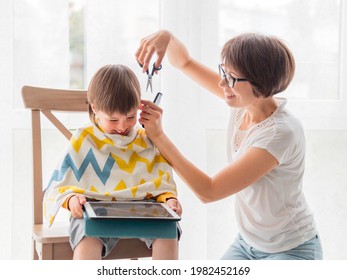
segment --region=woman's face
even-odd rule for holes
[[[137,119],[137,109],[134,109],[130,111],[125,115],[115,112],[113,114],[109,115],[104,112],[95,110],[94,112],[96,115],[98,119],[98,125],[107,133],[111,134],[128,135],[128,134],[132,128],[136,125]]]
[[[237,108],[245,107],[253,103],[257,97],[254,95],[252,85],[247,81],[235,81],[234,85],[231,89],[226,82],[225,78],[220,80],[219,86],[224,89],[224,97],[227,104],[231,107],[239,107]],[[235,78],[244,79],[244,78],[241,74],[237,72],[231,67],[225,67],[224,70],[227,76],[229,74],[229,80],[233,80],[231,77]]]

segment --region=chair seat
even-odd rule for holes
[[[46,244],[51,244],[55,246],[50,249],[50,254],[54,254],[54,259],[72,259],[72,251],[69,243],[68,224],[64,223],[56,223],[50,227],[47,225],[40,224],[33,227],[33,238],[37,244],[42,244],[43,247],[45,243]],[[152,250],[148,249],[144,242],[138,239],[120,239],[117,244],[115,248],[105,259],[111,259],[128,258],[133,259],[151,257],[152,253]]]
[[[57,223],[50,227],[48,225],[42,224],[34,225],[33,228],[33,238],[36,242],[43,243],[64,243],[69,242],[68,224],[66,223]]]

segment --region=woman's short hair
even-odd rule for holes
[[[125,115],[131,110],[138,107],[140,105],[141,95],[141,90],[139,82],[136,76],[132,70],[126,66],[118,64],[119,65],[106,65],[102,67],[95,73],[90,82],[87,94],[89,105],[89,115],[91,120],[95,123],[95,116],[90,105],[93,104],[94,108],[110,115],[115,112]]]
[[[285,90],[293,78],[295,70],[295,60],[289,48],[279,39],[273,36],[269,36],[253,33],[246,33],[237,36],[226,42],[221,53],[222,60],[226,67],[231,67],[241,75],[249,81],[253,87],[254,94],[258,97],[269,97]]]

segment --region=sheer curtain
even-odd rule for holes
[[[13,66],[12,61],[13,51],[12,47],[13,45],[12,40],[13,36],[12,29],[13,25],[12,8],[12,1],[1,1],[0,4],[0,56],[0,92],[1,96],[0,111],[2,121],[0,122],[1,136],[1,150],[0,175],[2,183],[1,189],[4,200],[0,207],[0,211],[7,214],[5,215],[1,215],[0,220],[1,225],[0,239],[5,241],[5,244],[0,251],[0,259],[9,259],[11,255],[11,248],[9,244],[11,240],[11,231],[12,218],[11,216],[12,204],[12,129],[11,124],[7,124],[13,116],[11,108],[13,88],[12,81],[13,76],[12,71]],[[9,120],[5,122],[5,115]]]
[[[68,27],[67,17],[68,19],[67,1],[57,1],[51,2],[35,0],[31,1],[1,1],[0,8],[1,21],[0,25],[1,47],[0,57],[1,63],[0,69],[1,83],[1,129],[2,133],[1,142],[1,172],[3,199],[1,206],[1,239],[3,243],[0,252],[0,259],[28,259],[31,255],[31,215],[32,211],[31,198],[31,177],[30,118],[28,113],[23,110],[20,92],[21,87],[25,84],[29,84],[41,86],[68,86],[69,72],[65,70],[69,64],[67,31]]]
[[[193,56],[216,70],[220,59],[219,55],[222,44],[230,37],[241,32],[263,32],[276,35],[284,39],[292,49],[297,60],[297,71],[293,83],[284,95],[289,99],[288,106],[304,124],[307,137],[307,168],[304,189],[317,220],[321,235],[326,259],[347,259],[347,248],[344,241],[347,231],[347,207],[345,203],[347,184],[344,168],[347,156],[346,97],[347,82],[342,78],[346,76],[347,58],[345,51],[347,45],[346,20],[347,11],[343,1],[251,0],[244,1],[208,0],[129,0],[82,0],[84,39],[80,46],[84,51],[82,62],[85,88],[97,68],[107,63],[124,63],[137,73],[144,91],[146,78],[134,59],[134,54],[142,37],[160,28],[169,29],[185,43]],[[71,83],[71,40],[69,33],[69,21],[71,1],[17,0],[2,0],[0,4],[0,55],[1,99],[0,105],[2,140],[2,154],[1,170],[3,201],[0,209],[7,214],[1,217],[1,239],[6,241],[0,253],[0,259],[31,259],[31,158],[30,115],[23,108],[19,89],[25,84],[63,88],[69,87]],[[212,175],[226,164],[226,132],[229,110],[222,100],[218,100],[169,65],[168,61],[164,59],[163,68],[154,79],[154,91],[160,91],[164,94],[161,105],[165,111],[163,122],[167,132],[182,152],[201,169]],[[233,197],[205,206],[192,193],[176,175],[179,196],[183,209],[182,225],[183,233],[180,245],[180,259],[219,259],[237,233],[233,212]],[[45,151],[49,160],[45,170],[46,181],[60,156],[56,147],[65,143],[53,133],[51,127],[44,123]],[[81,116],[63,116],[72,130],[87,120]],[[154,94],[143,92],[144,98],[152,99]]]

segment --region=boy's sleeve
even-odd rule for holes
[[[176,197],[173,193],[169,192],[168,192],[161,194],[156,197],[156,200],[157,202],[166,203],[167,199],[172,198],[176,198]]]
[[[62,207],[68,210],[70,210],[69,207],[69,200],[74,196],[76,195],[74,194],[72,194],[68,196],[65,200],[62,205]]]

